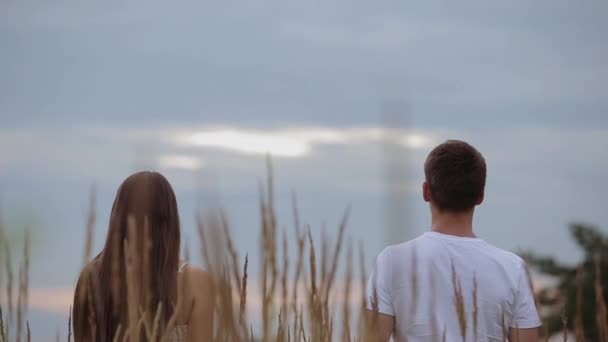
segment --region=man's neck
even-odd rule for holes
[[[459,213],[444,211],[440,211],[436,209],[432,209],[432,231],[444,234],[463,237],[475,237],[473,230],[473,210],[466,212]]]

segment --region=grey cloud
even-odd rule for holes
[[[545,122],[553,124],[606,125],[603,113],[608,107],[604,95],[608,55],[601,33],[607,28],[602,15],[606,5],[599,1],[576,5],[565,2],[512,2],[493,6],[480,2],[449,4],[434,2],[349,2],[296,4],[273,1],[261,5],[214,2],[179,1],[170,4],[158,1],[111,2],[86,5],[65,1],[48,4],[28,2],[3,2],[0,37],[9,52],[0,56],[3,77],[0,83],[0,114],[8,124],[60,125],[72,121],[236,122],[263,125],[288,122],[321,123],[336,125],[378,123],[383,100],[394,95],[409,104],[411,121],[420,125],[448,124],[457,127],[500,125],[507,123]]]

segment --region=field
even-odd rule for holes
[[[376,322],[358,308],[365,305],[366,298],[364,292],[368,271],[365,267],[362,242],[356,244],[347,237],[349,210],[345,211],[334,243],[330,244],[330,238],[323,235],[321,245],[316,245],[310,227],[301,224],[296,196],[293,196],[293,218],[290,231],[280,230],[274,207],[272,174],[268,176],[267,185],[260,190],[260,250],[261,258],[258,273],[252,276],[249,257],[240,254],[234,246],[227,217],[220,210],[197,216],[200,252],[213,279],[215,291],[215,335],[217,341],[373,341],[378,336]],[[29,237],[25,234],[25,248],[21,251],[12,251],[2,228],[0,230],[3,263],[0,315],[0,342],[32,340],[26,314],[27,310],[30,260]],[[128,241],[135,241],[136,222],[131,222],[130,235],[125,244],[127,277],[129,318],[128,325],[117,332],[114,341],[158,341],[169,340],[174,327],[175,316],[165,325],[159,324],[162,302],[150,313],[141,309],[140,297],[144,296],[148,286],[139,282],[134,275],[146,266],[145,256],[142,261],[134,244]],[[596,257],[594,286],[596,307],[598,341],[608,341],[607,312],[603,285],[600,281],[602,272],[600,259]],[[461,325],[461,335],[464,341],[468,334],[476,334],[467,330],[467,326],[476,325],[477,317],[466,317],[461,293],[456,289],[454,305]],[[573,318],[562,313],[562,323],[565,328],[570,320],[576,341],[585,341],[581,305],[576,305],[577,313]],[[86,229],[88,238],[83,245],[85,263],[90,260],[95,213],[91,211]],[[582,270],[577,275],[577,300],[582,303]],[[73,340],[70,316],[65,326],[67,341]],[[258,282],[256,294],[251,292],[253,278]],[[563,328],[563,340],[567,341],[570,331]],[[14,271],[13,262],[20,258],[19,268]],[[442,334],[438,328],[437,340],[441,341]],[[341,259],[346,264],[339,267]],[[290,250],[290,244],[298,247]],[[550,335],[544,332],[544,340]]]

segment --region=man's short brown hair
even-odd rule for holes
[[[457,212],[470,210],[477,204],[484,191],[486,178],[486,166],[484,158],[479,151],[464,141],[454,140],[448,140],[432,150],[426,159],[424,167],[426,180],[431,194],[433,204],[440,210],[453,211]]]

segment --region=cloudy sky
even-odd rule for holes
[[[533,249],[571,263],[581,257],[565,230],[570,221],[595,223],[607,231],[608,115],[608,46],[606,42],[608,4],[604,1],[512,1],[499,3],[482,1],[271,1],[253,2],[185,0],[72,1],[0,0],[0,197],[2,220],[16,242],[27,224],[33,229],[32,284],[32,324],[42,336],[52,335],[61,326],[82,259],[82,241],[91,184],[95,184],[97,199],[96,251],[101,248],[113,195],[121,180],[137,169],[158,169],[166,175],[176,189],[186,236],[196,240],[193,215],[198,208],[221,205],[228,212],[239,249],[255,254],[258,224],[258,182],[265,177],[265,153],[273,154],[280,223],[291,230],[290,201],[292,188],[298,192],[301,215],[317,233],[325,222],[331,235],[347,205],[353,206],[349,231],[354,240],[363,240],[370,259],[388,243],[406,239],[429,228],[429,214],[419,195],[424,157],[435,144],[452,137],[471,141],[486,157],[489,170],[486,203],[478,209],[477,232],[483,238],[505,249]]]

